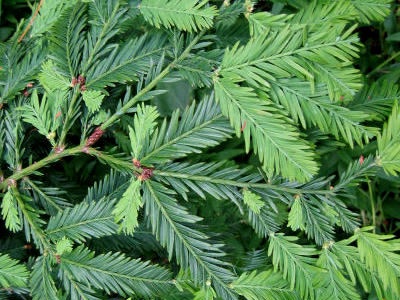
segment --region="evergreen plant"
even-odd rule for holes
[[[388,201],[398,196],[400,163],[400,114],[397,101],[400,91],[390,74],[367,77],[360,69],[360,53],[364,47],[358,36],[361,26],[381,23],[391,12],[392,0],[285,1],[213,0],[43,0],[34,5],[31,18],[21,21],[13,36],[0,45],[0,189],[2,235],[0,239],[0,299],[223,299],[274,300],[309,299],[315,300],[400,299],[400,240],[381,226],[374,190],[386,189]]]

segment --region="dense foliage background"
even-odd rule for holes
[[[0,299],[354,299],[400,299],[400,178],[400,113],[398,108],[400,69],[400,9],[398,1],[380,0],[349,0],[327,1],[285,0],[278,1],[114,0],[46,0],[31,2],[14,0],[1,2],[0,21]]]

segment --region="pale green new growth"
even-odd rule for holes
[[[115,216],[115,222],[120,223],[120,229],[127,234],[133,234],[135,229],[138,225],[138,212],[142,205],[142,198],[140,194],[140,188],[141,184],[140,180],[132,178],[130,183],[127,189],[124,193],[121,198],[116,205],[113,211],[113,215]]]
[[[129,127],[129,137],[131,142],[132,154],[133,158],[140,160],[142,157],[143,147],[147,142],[153,131],[156,124],[155,121],[157,119],[158,115],[156,107],[142,105],[137,106],[137,113],[134,119],[134,129],[131,127]]]
[[[288,217],[288,226],[292,228],[294,230],[299,230],[297,229],[305,230],[305,227],[303,215],[302,200],[301,202],[300,196],[296,196],[292,204]]]
[[[250,210],[257,214],[260,214],[261,209],[264,207],[265,203],[262,201],[260,196],[246,189],[244,190],[243,191],[243,199],[244,203],[248,206]]]
[[[101,106],[103,100],[105,96],[99,91],[92,90],[82,91],[82,98],[90,112],[95,112],[99,110]]]
[[[58,255],[61,255],[65,253],[70,253],[73,249],[73,245],[72,241],[65,237],[63,237],[63,238],[58,241],[57,240],[56,247],[56,251]]]
[[[1,204],[2,213],[1,211],[2,216],[5,221],[5,224],[8,229],[14,232],[16,232],[22,229],[21,222],[18,211],[17,202],[13,194],[11,189],[9,189],[6,194],[5,194]]]

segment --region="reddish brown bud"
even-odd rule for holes
[[[74,76],[71,81],[70,86],[73,87],[77,85],[78,83],[78,81]]]
[[[29,93],[27,89],[24,89],[23,91],[23,95],[26,97],[30,96],[29,95]]]
[[[89,137],[86,142],[85,146],[88,147],[94,144],[100,139],[104,132],[101,128],[99,125]]]
[[[340,97],[340,101],[343,101],[344,100],[344,96],[342,94]]]
[[[61,256],[58,254],[56,254],[55,257],[57,264],[60,264],[61,262]]]
[[[59,154],[63,152],[65,148],[65,146],[63,145],[59,146],[57,146],[54,148],[54,152],[57,154]]]
[[[58,111],[55,116],[55,119],[59,118],[61,115],[62,114],[61,111]]]
[[[79,75],[77,81],[81,86],[85,84],[86,80],[84,79],[86,78],[81,75]]]
[[[134,166],[138,168],[142,167],[141,166],[141,165],[140,161],[135,158],[133,158],[132,161]]]
[[[359,158],[359,162],[361,166],[364,162],[364,157],[362,154]]]
[[[148,168],[144,167],[141,174],[138,177],[139,180],[142,181],[148,180],[148,179],[152,177],[153,173],[153,169],[152,168]]]
[[[26,87],[28,88],[32,88],[33,87],[33,83],[32,82],[28,82],[30,83],[27,83]]]
[[[85,91],[86,91],[86,85],[82,85],[81,84],[80,89],[82,92]]]
[[[22,247],[27,250],[28,250],[32,249],[32,245],[30,244],[26,244]]]

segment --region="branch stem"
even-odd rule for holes
[[[383,62],[370,72],[367,76],[368,78],[372,76],[374,74],[380,70],[389,63],[393,60],[399,56],[400,56],[400,51],[399,51],[395,53]]]
[[[39,169],[44,167],[49,164],[55,162],[64,157],[71,156],[81,153],[84,148],[83,144],[73,148],[67,149],[59,153],[53,152],[46,157],[39,161],[15,173],[0,183],[0,190],[4,190],[7,186],[9,181],[13,180],[17,181],[33,173]]]
[[[182,54],[165,67],[165,69],[158,75],[146,86],[141,90],[139,92],[117,111],[105,122],[100,126],[103,131],[114,123],[120,116],[124,114],[134,105],[147,93],[153,89],[165,76],[169,74],[172,69],[176,66],[176,64],[185,59],[192,49],[197,43],[205,32],[202,32],[193,39],[192,41],[182,53]]]
[[[370,201],[371,209],[372,223],[373,227],[373,231],[375,234],[376,228],[376,212],[374,199],[373,194],[372,185],[371,181],[367,176],[368,189]]]
[[[64,144],[70,125],[69,123],[71,118],[73,117],[72,114],[74,113],[74,109],[76,102],[78,99],[80,95],[80,91],[79,91],[78,87],[75,87],[73,91],[73,95],[68,110],[63,126],[58,144],[59,147],[62,147]]]
[[[194,175],[182,173],[173,172],[169,172],[154,170],[152,174],[165,177],[171,177],[191,180],[196,181],[211,182],[216,184],[220,184],[234,186],[241,188],[253,188],[266,189],[278,191],[283,192],[287,192],[293,194],[300,194],[305,192],[310,193],[322,195],[333,194],[333,192],[329,190],[304,190],[300,188],[292,188],[266,183],[243,182],[218,178],[215,178],[207,176]]]

